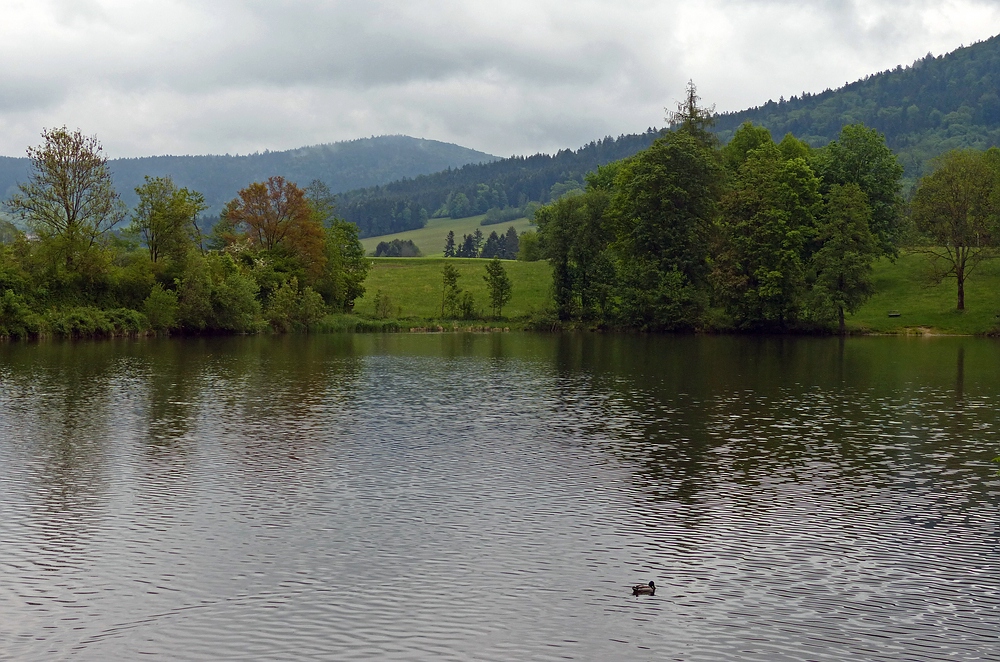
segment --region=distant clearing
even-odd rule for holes
[[[390,297],[394,317],[435,319],[441,317],[442,285],[442,270],[445,263],[453,265],[460,273],[458,286],[473,293],[478,308],[485,312],[489,310],[486,285],[483,277],[488,260],[459,258],[373,258],[373,267],[365,283],[366,295],[356,303],[355,312],[360,315],[371,317],[375,315],[374,298],[379,290]],[[522,316],[549,307],[551,295],[551,268],[546,261],[530,262],[502,261],[513,286],[512,299],[503,311],[503,317],[510,318]]]
[[[424,228],[386,235],[365,238],[360,241],[367,253],[373,253],[379,242],[396,239],[413,241],[425,257],[443,257],[444,245],[449,231],[454,231],[457,245],[465,234],[473,234],[478,227],[486,237],[495,230],[500,235],[513,225],[519,234],[527,230],[536,229],[527,218],[523,218],[500,224],[485,226],[479,224],[486,215],[478,215],[460,219],[442,218],[430,219]]]

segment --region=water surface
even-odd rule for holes
[[[0,345],[0,658],[14,660],[89,659],[394,659],[973,660],[995,658],[1000,621],[997,507],[1000,485],[989,459],[999,454],[1000,344],[978,339],[827,339],[488,334],[399,334]],[[653,579],[657,595],[635,599],[627,587]]]

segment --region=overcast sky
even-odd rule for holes
[[[926,55],[944,53],[1000,33],[1000,1],[970,0],[686,0],[495,0],[307,0],[283,2],[278,0],[2,0],[0,16],[0,155],[22,156],[27,145],[38,144],[41,128],[65,125],[98,136],[110,157],[168,154],[247,153],[395,133],[456,143],[502,156],[577,147],[601,136],[635,132],[663,124],[664,109],[682,96],[686,81],[693,78],[705,103],[721,111],[739,109],[807,91],[818,92]]]

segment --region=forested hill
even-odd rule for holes
[[[195,156],[159,156],[110,160],[116,187],[130,207],[135,203],[134,188],[142,183],[144,176],[171,176],[177,185],[202,192],[210,206],[210,212],[218,213],[224,204],[235,197],[238,190],[255,181],[262,181],[271,176],[280,175],[304,187],[314,180],[321,180],[334,192],[367,187],[469,164],[495,161],[497,157],[453,144],[394,135],[320,145],[285,151],[260,153],[241,156],[219,155]],[[0,157],[0,194],[4,199],[12,193],[17,183],[27,179],[29,163],[26,158]]]
[[[761,106],[717,116],[716,129],[724,143],[745,120],[765,126],[778,140],[788,132],[816,147],[833,140],[844,125],[861,122],[885,134],[888,146],[896,152],[906,170],[906,177],[911,180],[923,174],[930,159],[950,149],[968,147],[983,148],[1000,145],[1000,40],[1000,35],[939,57],[929,55],[911,64],[873,75],[838,89],[768,102]]]
[[[567,190],[583,186],[584,176],[601,165],[630,156],[650,146],[660,132],[649,128],[645,133],[603,138],[575,150],[562,150],[553,155],[516,156],[488,163],[471,165],[361,190],[350,191],[338,196],[338,214],[358,225],[362,237],[386,234],[423,227],[429,215],[447,215],[457,218],[491,211],[499,218],[520,216],[529,203],[547,202]]]

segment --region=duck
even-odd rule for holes
[[[650,581],[647,585],[640,584],[632,586],[632,591],[634,596],[645,595],[654,595],[656,588],[654,582]]]

